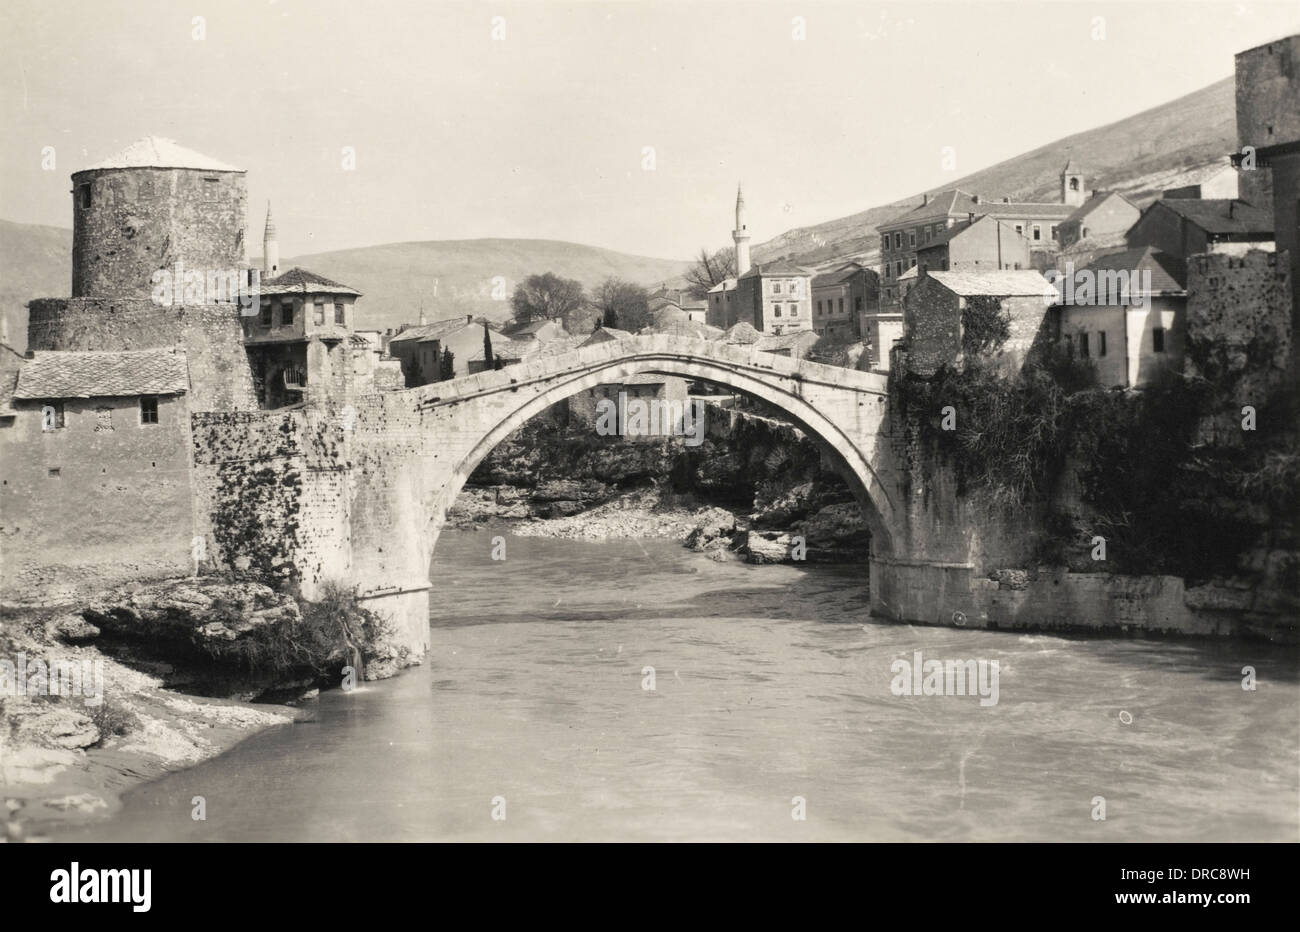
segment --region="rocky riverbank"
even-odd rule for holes
[[[205,577],[136,585],[110,591],[85,604],[54,609],[6,609],[0,619],[0,795],[5,841],[40,840],[50,828],[100,818],[118,809],[120,794],[136,785],[217,755],[261,730],[308,717],[319,687],[392,676],[407,660],[386,646],[376,620],[356,611],[346,596],[315,603],[302,602],[259,583]]]

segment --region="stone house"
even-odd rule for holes
[[[811,300],[812,272],[785,260],[756,264],[737,278],[734,296],[735,322],[747,322],[761,332],[777,335],[793,331],[812,329]]]
[[[1230,158],[1224,158],[1211,165],[1190,173],[1190,177],[1183,179],[1188,183],[1161,191],[1161,197],[1168,199],[1236,199],[1241,198],[1238,173],[1231,163]]]
[[[308,401],[344,399],[352,390],[355,365],[352,354],[367,352],[368,344],[354,346],[352,328],[353,306],[361,292],[301,268],[293,268],[274,278],[262,282],[260,304],[257,315],[241,317],[245,346],[260,407],[271,409]]]
[[[877,272],[857,262],[849,262],[836,269],[815,276],[812,281],[812,298],[813,330],[819,335],[827,334],[846,339],[860,339],[862,335],[862,324],[866,315],[877,311],[879,306],[879,276]]]
[[[1008,323],[1009,335],[997,355],[999,365],[1006,370],[1018,370],[1037,342],[1043,339],[1048,310],[1057,300],[1057,291],[1044,276],[1033,270],[1007,271],[975,272],[925,272],[908,292],[904,309],[904,327],[908,367],[916,373],[928,375],[945,365],[961,365],[964,359],[963,340],[965,333],[964,312],[979,305],[990,306]]]
[[[1140,247],[1102,257],[1075,273],[1075,284],[1086,282],[1089,288],[1063,287],[1064,281],[1057,283],[1063,299],[1057,309],[1059,338],[1070,343],[1078,357],[1090,360],[1095,367],[1099,385],[1107,388],[1142,388],[1167,371],[1181,371],[1184,355],[1186,324],[1186,263],[1149,247]]]
[[[1031,268],[1031,242],[1011,224],[985,214],[973,220],[961,221],[936,235],[916,253],[917,265],[915,269],[934,271],[962,271],[1015,270]]]
[[[1255,206],[1242,200],[1228,199],[1160,199],[1148,206],[1126,234],[1127,245],[1131,248],[1149,246],[1185,261],[1189,256],[1206,253],[1223,253],[1240,255],[1252,249],[1272,250],[1274,240],[1274,229],[1271,209]]]
[[[482,362],[484,345],[484,323],[475,321],[471,314],[402,329],[389,339],[389,353],[400,360],[406,387],[416,387],[441,380],[441,360],[445,350],[452,352],[453,376],[457,378],[474,372],[469,363],[476,357]],[[498,338],[504,343],[511,342],[489,323],[487,327],[495,349]]]
[[[736,278],[728,278],[713,286],[706,295],[706,323],[720,329],[726,330],[737,322],[735,298]]]
[[[140,574],[183,575],[194,569],[188,560],[193,532],[192,443],[188,402],[189,374],[185,355],[166,349],[115,352],[36,352],[19,367],[5,416],[0,416],[0,459],[4,464],[4,480],[0,487],[0,510],[4,543],[3,587],[6,592],[39,592],[46,602],[57,602],[81,588],[86,581],[126,580]],[[123,529],[135,529],[128,549],[122,538]]]
[[[1120,237],[1138,220],[1141,210],[1121,194],[1111,191],[1095,193],[1058,226],[1059,243],[1063,249],[1082,241],[1105,240]]]

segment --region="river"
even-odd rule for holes
[[[491,532],[448,532],[440,539],[433,567],[432,648],[426,664],[391,680],[322,693],[311,720],[260,733],[219,757],[130,791],[115,817],[58,840],[295,841],[394,840],[1092,840],[1297,840],[1300,784],[1300,693],[1296,652],[1253,644],[1072,637],[898,625],[868,619],[863,568],[718,564],[668,541],[585,542],[506,536],[506,560],[492,560]],[[978,695],[894,696],[892,663],[920,650],[925,659],[998,661],[997,704],[982,704]],[[1242,667],[1256,668],[1257,690],[1242,690]],[[194,796],[204,796],[207,820],[191,819]]]

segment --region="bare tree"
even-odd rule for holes
[[[604,326],[615,327],[635,332],[650,323],[649,296],[645,288],[634,283],[615,278],[606,278],[594,291],[591,302]]]
[[[734,247],[723,248],[712,253],[702,247],[699,256],[684,274],[688,292],[696,299],[702,299],[712,287],[737,274],[737,267]]]
[[[582,309],[586,301],[583,285],[578,281],[561,277],[550,272],[530,276],[516,287],[511,299],[515,322],[524,324],[543,319],[562,319],[567,321],[574,311]]]

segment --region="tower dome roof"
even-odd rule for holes
[[[179,145],[173,140],[151,136],[147,136],[131,144],[116,154],[105,160],[87,167],[82,171],[131,168],[175,168],[225,172],[244,172],[242,170]]]

